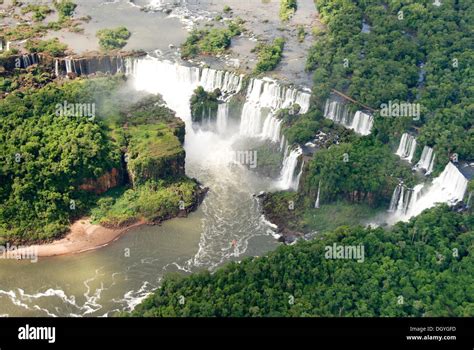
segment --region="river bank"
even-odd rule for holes
[[[23,251],[34,251],[38,257],[49,257],[65,255],[77,254],[92,250],[98,249],[104,247],[120,238],[124,234],[130,230],[146,224],[146,221],[140,221],[122,228],[113,229],[104,227],[96,224],[92,224],[90,218],[85,217],[76,221],[71,225],[69,233],[64,237],[50,243],[31,245],[26,248],[18,250],[18,254],[21,255]]]
[[[32,245],[18,250],[16,254],[21,255],[26,252],[34,252],[37,257],[48,257],[77,254],[105,247],[115,241],[128,232],[141,226],[149,225],[150,226],[159,225],[163,222],[169,220],[179,217],[185,217],[191,212],[195,211],[203,201],[208,189],[203,187],[196,195],[194,204],[188,208],[181,210],[177,215],[157,218],[151,221],[143,218],[120,227],[105,227],[101,225],[92,223],[90,217],[84,217],[74,222],[70,227],[69,232],[63,237],[48,243]]]

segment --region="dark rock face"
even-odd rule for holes
[[[89,192],[93,192],[97,194],[102,194],[110,189],[120,185],[122,182],[122,178],[121,174],[119,170],[114,168],[96,179],[86,179],[79,187],[79,189]]]
[[[57,76],[63,76],[73,74],[76,76],[87,75],[99,73],[110,74],[125,73],[125,61],[123,56],[111,56],[105,55],[103,56],[98,56],[79,58],[59,58],[54,61],[54,69]]]
[[[18,55],[14,55],[4,58],[0,58],[0,72],[4,72],[7,73],[15,70],[16,69],[25,69],[32,65],[42,63],[42,59],[41,55],[34,53],[30,54]]]
[[[42,53],[36,53],[20,55],[13,55],[6,58],[0,59],[0,72],[8,73],[18,69],[25,69],[34,64],[40,64],[47,70],[54,72],[57,77],[64,76],[76,77],[76,76],[96,74],[110,74],[125,73],[126,67],[126,61],[127,57],[143,56],[145,53],[139,52],[137,53],[98,54],[91,54],[87,56],[55,57]]]
[[[183,150],[176,154],[162,157],[150,158],[143,160],[131,162],[128,167],[128,172],[131,183],[135,186],[135,185],[146,182],[148,180],[153,180],[158,181],[167,178],[177,178],[185,176],[185,151]]]

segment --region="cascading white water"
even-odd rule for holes
[[[295,176],[295,171],[297,167],[299,158],[303,154],[302,149],[298,146],[285,155],[283,162],[283,166],[281,171],[279,183],[279,187],[283,189],[290,189],[297,190],[299,185],[299,181],[303,168],[303,164],[299,173]]]
[[[371,131],[371,129],[373,125],[373,116],[370,115],[362,112],[361,111],[357,111],[354,116],[353,121],[350,127],[352,129],[356,132],[362,135],[369,135]]]
[[[417,164],[415,166],[416,169],[420,169],[425,170],[425,175],[428,175],[432,173],[434,166],[435,159],[436,155],[433,150],[433,148],[426,146],[424,146],[421,157]]]
[[[286,149],[287,143],[287,142],[284,135],[282,135],[280,142],[279,151],[282,152],[285,147]]]
[[[240,135],[250,137],[254,137],[258,136],[261,132],[262,124],[262,110],[258,105],[251,102],[246,102],[243,107],[240,124]]]
[[[429,184],[418,184],[411,190],[406,190],[404,186],[399,183],[393,194],[390,206],[390,211],[394,213],[389,219],[390,224],[401,220],[406,221],[419,214],[424,210],[432,207],[438,203],[446,203],[449,205],[453,205],[463,200],[467,187],[468,181],[457,168],[450,161],[446,166],[442,173]]]
[[[324,115],[327,118],[345,126],[352,125],[352,122],[349,113],[350,113],[349,109],[347,105],[336,101],[332,101],[326,100]]]
[[[246,97],[246,101],[243,108],[240,127],[240,134],[244,136],[255,137],[260,136],[278,143],[280,139],[279,129],[277,138],[274,132],[281,127],[281,122],[276,119],[274,115],[278,109],[288,108],[296,104],[300,105],[300,113],[306,113],[309,109],[310,93],[302,92],[294,88],[285,87],[272,80],[265,79],[252,79],[249,84]],[[265,115],[269,113],[264,121]]]
[[[229,94],[239,93],[242,87],[243,75],[237,75],[233,73],[226,71],[215,70],[208,68],[204,68],[201,73],[199,85],[200,85],[207,91],[213,91],[216,89],[220,89],[222,93]]]
[[[282,120],[280,120],[274,117],[272,113],[270,113],[265,120],[261,136],[264,139],[268,139],[272,141],[273,142],[279,142],[280,140],[280,135]]]
[[[396,154],[402,159],[406,160],[410,163],[411,163],[417,146],[416,139],[415,137],[407,133],[404,133],[401,138],[398,149],[397,148]]]
[[[301,167],[299,172],[296,177],[293,187],[294,190],[297,191],[299,187],[300,180],[303,173],[305,163],[304,160],[303,160],[301,164]]]
[[[216,124],[217,130],[218,133],[222,135],[226,132],[228,124],[229,107],[228,103],[223,103],[218,105],[217,116]]]
[[[468,198],[466,202],[466,207],[469,208],[471,207],[472,193],[471,191],[468,196]]]
[[[59,77],[59,60],[57,59],[55,59],[55,76],[58,77]]]
[[[191,97],[195,88],[202,86],[207,92],[212,92],[216,89],[220,89],[223,94],[228,96],[238,92],[242,89],[243,76],[228,72],[220,71],[208,68],[201,69],[197,67],[191,67],[172,62],[159,60],[161,59],[148,56],[144,58],[128,58],[125,62],[125,69],[126,75],[133,76],[136,82],[135,86],[137,90],[142,90],[154,93],[160,93],[169,104],[171,108],[177,111],[179,117],[184,118],[190,117],[188,110],[182,110],[183,103],[182,99]],[[221,112],[223,113],[229,109],[222,109]],[[221,117],[225,117],[222,113]]]
[[[315,204],[314,208],[315,207],[316,209],[320,208],[320,193],[321,185],[321,181],[319,181],[318,187],[317,196]]]
[[[68,74],[73,72],[72,65],[72,60],[67,58],[65,60],[66,73]]]
[[[186,121],[186,138],[185,142],[186,158],[186,174],[199,180],[204,186],[208,186],[210,190],[197,213],[201,227],[199,250],[192,259],[180,263],[179,268],[189,271],[196,267],[213,268],[226,261],[242,255],[246,252],[250,240],[258,236],[268,236],[269,239],[273,239],[271,235],[267,234],[268,226],[262,223],[257,201],[251,194],[272,188],[273,184],[266,179],[262,179],[253,172],[247,170],[248,164],[235,161],[235,156],[240,150],[233,150],[233,146],[240,137],[239,133],[231,135],[229,125],[229,104],[219,103],[216,122],[217,133],[200,129],[193,129],[191,120],[190,99],[195,88],[205,81],[212,79],[214,83],[205,83],[207,89],[221,88],[229,93],[236,85],[230,82],[231,78],[220,78],[219,74],[208,71],[204,79],[199,68],[185,66],[149,57],[140,59],[129,60],[126,64],[126,72],[131,78],[130,80],[136,90],[161,94],[168,106],[175,111],[177,116]],[[238,203],[238,208],[228,203]]]
[[[391,203],[391,207],[389,211],[396,212],[402,215],[406,214],[409,208],[411,196],[413,191],[402,184],[399,184],[397,187],[399,190],[397,194],[398,196],[398,201],[393,201],[393,203]],[[392,204],[396,207],[392,209]],[[395,197],[396,198],[392,198],[392,200],[397,198]]]
[[[391,201],[390,204],[389,209],[388,211],[393,213],[394,212],[396,211],[398,201],[400,197],[400,193],[402,188],[401,184],[400,184],[396,186],[392,195]]]
[[[170,108],[176,111],[178,117],[189,122],[191,115],[188,101],[192,95],[195,88],[199,85],[200,79],[200,70],[196,67],[190,67],[167,61],[162,61],[156,58],[150,57],[135,59],[128,59],[126,65],[126,74],[133,77],[134,85],[135,89],[139,91],[145,91],[156,94],[157,93],[161,94]]]
[[[338,101],[332,101],[329,99],[326,101],[324,114],[325,118],[332,120],[337,123],[354,130],[355,132],[365,136],[370,134],[373,124],[374,120],[372,115],[365,113],[361,111],[358,111],[351,117],[349,109],[347,105]]]

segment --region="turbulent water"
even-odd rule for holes
[[[25,261],[0,261],[0,316],[94,316],[109,315],[116,311],[131,309],[156,287],[167,272],[183,271],[187,273],[207,269],[214,269],[228,260],[239,260],[244,256],[258,256],[274,249],[278,244],[272,235],[274,230],[262,217],[254,194],[262,191],[275,189],[279,183],[258,176],[245,166],[234,162],[232,144],[241,137],[237,128],[229,137],[226,122],[226,107],[221,107],[220,130],[225,129],[227,134],[192,129],[190,121],[189,99],[196,85],[203,84],[209,89],[219,88],[229,95],[238,91],[241,80],[239,76],[175,64],[148,57],[127,63],[127,73],[130,77],[130,82],[136,90],[162,94],[167,103],[187,125],[185,148],[187,153],[186,171],[189,176],[197,178],[203,185],[211,189],[199,209],[187,218],[172,219],[161,226],[146,226],[135,229],[105,248],[77,255],[41,259],[36,264]]]
[[[441,174],[430,183],[416,185],[413,189],[407,188],[404,184],[399,184],[394,190],[391,201],[389,211],[392,212],[389,222],[393,223],[400,220],[407,221],[412,217],[418,215],[424,210],[432,207],[438,203],[446,203],[450,205],[454,205],[458,202],[463,200],[467,189],[468,181],[462,174],[455,165],[449,162]]]

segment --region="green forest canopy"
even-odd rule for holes
[[[159,317],[235,317],[272,316],[434,316],[474,316],[474,263],[472,255],[474,247],[473,217],[452,212],[446,205],[425,212],[408,223],[399,223],[391,230],[380,228],[342,227],[317,239],[297,243],[293,246],[283,246],[263,257],[245,259],[239,263],[232,262],[212,274],[206,271],[186,277],[176,275],[165,278],[161,287],[132,312],[132,316]],[[354,259],[326,259],[326,247],[335,244],[345,246],[364,246],[364,262],[358,262]]]
[[[474,133],[472,128],[474,72],[471,68],[474,62],[474,39],[471,34],[474,23],[474,2],[467,0],[446,0],[437,8],[431,0],[417,1],[395,1],[387,2],[375,1],[316,0],[321,19],[326,26],[325,30],[316,33],[317,37],[307,61],[307,69],[314,72],[313,98],[321,110],[331,89],[342,91],[362,103],[378,109],[382,103],[393,101],[421,103],[421,121],[415,121],[411,118],[381,117],[376,113],[373,135],[385,143],[397,143],[402,133],[412,126],[419,129],[417,156],[424,145],[434,146],[437,154],[435,174],[440,172],[447,162],[451,153],[458,153],[460,159],[472,160],[474,156]],[[369,32],[361,32],[363,21],[371,27]]]

